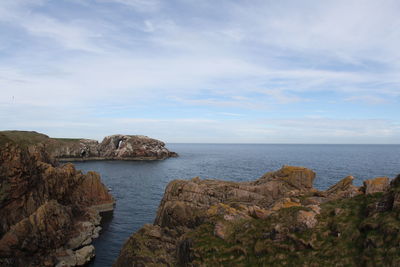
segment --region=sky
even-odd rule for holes
[[[396,0],[331,0],[321,1],[197,0],[0,0],[0,130],[34,130],[55,137],[81,137],[101,140],[104,136],[118,133],[147,135],[171,143],[308,143],[345,144],[349,143],[400,144],[400,2]]]

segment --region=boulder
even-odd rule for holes
[[[315,227],[318,222],[316,218],[316,213],[312,211],[308,211],[300,210],[298,213],[297,220],[299,223],[303,225],[307,228],[311,228]]]
[[[354,176],[347,176],[334,185],[329,188],[329,189],[325,191],[326,196],[331,200],[338,199],[346,198],[350,198],[360,194],[362,193],[359,187],[353,185]]]
[[[383,192],[387,190],[389,188],[390,182],[388,177],[377,177],[377,178],[366,180],[363,182],[363,186],[364,188],[365,194],[370,194],[379,192]]]
[[[76,251],[75,250],[76,264],[78,266],[82,266],[90,261],[95,255],[95,249],[93,245],[89,245],[89,246],[82,247],[82,248]]]

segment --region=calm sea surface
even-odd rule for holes
[[[102,234],[94,243],[96,250],[96,257],[90,266],[111,266],[127,238],[144,224],[153,222],[158,206],[168,182],[174,179],[189,179],[196,176],[234,181],[247,181],[256,179],[266,172],[276,170],[285,164],[290,165],[303,166],[313,169],[317,174],[314,184],[317,189],[325,189],[347,175],[352,175],[356,177],[355,184],[360,185],[363,180],[379,176],[387,176],[392,178],[400,172],[400,145],[289,145],[205,144],[169,144],[167,148],[180,154],[180,158],[172,158],[162,161],[145,162],[115,161],[104,161],[75,163],[76,167],[84,172],[91,170],[99,172],[104,183],[113,190],[111,192],[117,200],[117,204],[113,214],[104,218],[102,223],[103,229]]]

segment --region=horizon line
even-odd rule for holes
[[[400,143],[349,143],[229,143],[209,142],[204,142],[206,143],[200,142],[165,142],[163,143],[170,144],[202,144],[223,145],[240,145],[244,144],[249,145],[400,145]]]

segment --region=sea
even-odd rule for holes
[[[189,179],[198,176],[202,179],[216,179],[232,181],[249,181],[257,179],[267,172],[278,170],[284,165],[303,166],[314,170],[317,175],[313,186],[322,190],[328,188],[346,176],[352,175],[356,178],[354,184],[361,185],[363,180],[381,176],[386,176],[393,178],[400,173],[400,145],[314,145],[280,144],[167,144],[167,148],[178,153],[180,157],[157,161],[103,161],[81,162],[75,163],[76,167],[84,172],[93,170],[100,173],[104,184],[111,189],[112,194],[116,200],[115,210],[111,213],[104,214],[102,221],[102,234],[93,243],[96,249],[96,256],[89,266],[104,267],[110,267],[117,258],[124,243],[130,236],[144,225],[154,221],[157,209],[167,184],[174,179]]]

